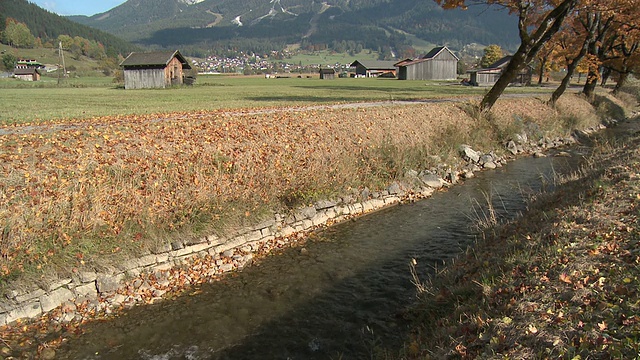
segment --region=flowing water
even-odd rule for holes
[[[477,233],[476,224],[490,218],[494,213],[500,218],[512,218],[526,210],[526,200],[533,194],[552,189],[555,175],[575,171],[589,148],[577,146],[566,150],[572,157],[522,158],[498,169],[480,173],[476,177],[422,201],[393,207],[330,228],[310,238],[303,248],[291,248],[278,255],[270,256],[220,282],[205,285],[176,299],[149,306],[135,307],[114,319],[89,325],[86,334],[65,343],[58,353],[61,358],[84,359],[355,359],[370,358],[373,351],[398,354],[408,330],[405,310],[416,298],[416,290],[412,282],[409,265],[415,258],[419,276],[424,279],[446,260],[452,258],[474,243]]]

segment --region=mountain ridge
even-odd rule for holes
[[[301,43],[305,46],[324,46],[331,49],[343,42],[348,42],[350,47],[359,46],[377,51],[387,49],[409,48],[413,45],[406,34],[429,42],[447,45],[456,50],[472,43],[497,44],[506,49],[515,49],[519,41],[517,34],[517,19],[507,13],[478,7],[467,10],[444,10],[431,1],[417,0],[326,0],[321,2],[300,0],[129,0],[106,12],[90,16],[71,16],[71,20],[108,32],[131,42],[150,47],[170,48],[175,47],[211,47],[215,48],[270,47],[274,50],[282,49],[286,44]]]

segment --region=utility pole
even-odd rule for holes
[[[65,79],[67,76],[66,68],[65,63],[62,45],[61,40],[59,43],[59,56],[60,62],[59,66],[62,66],[63,74],[61,79],[60,72],[60,67],[58,70],[58,85],[60,85],[61,81]]]

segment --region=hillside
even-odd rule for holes
[[[4,44],[0,44],[0,53],[11,53],[17,58],[36,59],[41,63],[45,65],[49,69],[41,70],[42,75],[49,78],[44,78],[37,82],[41,86],[45,86],[44,84],[51,81],[55,82],[59,74],[56,70],[60,60],[59,53],[57,48],[44,48],[22,49],[17,49]],[[92,59],[85,56],[81,56],[77,58],[73,56],[65,56],[65,65],[71,76],[105,76],[104,68],[98,60]],[[7,85],[4,82],[0,87]]]
[[[457,50],[470,43],[497,44],[506,49],[514,49],[518,41],[515,19],[506,13],[481,6],[472,7],[468,10],[443,10],[432,1],[416,0],[331,0],[323,2],[296,0],[206,0],[202,1],[172,0],[130,0],[107,12],[90,17],[82,16],[69,17],[74,21],[103,30],[133,42],[144,45],[167,47],[199,46],[264,50],[259,48],[282,49],[285,44],[298,43],[308,47],[346,47],[351,51],[355,46],[378,50],[387,47],[393,51],[413,45],[418,40],[438,44],[445,44]]]
[[[26,25],[31,31],[34,36],[41,38],[43,42],[52,39],[56,39],[60,35],[68,35],[72,37],[78,36],[83,38],[101,43],[105,48],[107,55],[113,58],[119,54],[126,55],[138,47],[109,33],[92,28],[75,22],[43,9],[25,0],[2,0],[0,3],[0,23],[3,29],[7,18],[12,18]]]

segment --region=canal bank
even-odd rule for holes
[[[474,246],[442,267],[437,276],[419,281],[419,300],[409,313],[413,326],[396,358],[421,359],[474,359],[478,358],[557,359],[636,359],[640,353],[640,211],[640,125],[637,116],[616,128],[617,137],[611,138],[596,135],[593,139],[594,151],[578,172],[558,177],[556,191],[537,195],[529,204],[526,214],[511,221],[496,226],[489,224]]]
[[[195,284],[218,279],[219,274],[236,268],[276,248],[284,246],[289,242],[296,242],[304,232],[324,224],[329,220],[342,220],[397,202],[401,199],[415,199],[431,193],[433,189],[460,181],[462,177],[467,178],[482,168],[494,168],[504,165],[508,156],[474,150],[473,145],[458,147],[459,157],[465,159],[458,164],[450,164],[430,169],[407,169],[401,178],[384,188],[375,190],[360,189],[354,194],[342,197],[339,201],[334,200],[320,201],[311,206],[299,208],[291,214],[277,216],[271,221],[243,230],[234,237],[204,237],[200,244],[170,243],[171,248],[162,253],[156,254],[122,272],[113,274],[88,274],[83,285],[96,292],[98,302],[88,299],[78,303],[69,303],[55,311],[59,311],[51,320],[63,323],[62,327],[76,328],[74,322],[84,322],[92,317],[108,315],[121,307],[137,303],[154,302],[174,292],[166,289],[181,291]],[[545,148],[567,144],[567,138],[560,137],[550,138],[546,137],[534,138],[534,132],[539,132],[540,127],[533,127],[530,132],[524,132],[504,143],[505,149],[495,149],[505,153],[509,151],[513,155],[540,152]],[[31,294],[21,297],[32,303],[31,308],[44,310],[43,304],[55,303],[50,296],[58,289]],[[77,296],[73,283],[76,279],[61,284],[58,291],[68,295],[67,290]],[[509,122],[520,122],[525,115],[508,113]],[[52,339],[51,346],[41,346],[41,351],[52,348],[56,339]],[[124,278],[135,278],[123,286]],[[198,275],[197,269],[204,269],[204,275]],[[156,267],[150,272],[148,267]],[[286,235],[277,231],[286,231]],[[526,121],[531,125],[534,121]]]

